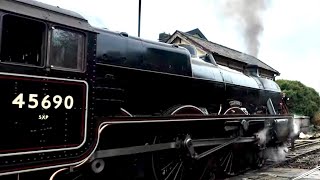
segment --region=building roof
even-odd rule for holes
[[[248,65],[256,65],[261,68],[271,71],[278,75],[280,75],[280,73],[276,70],[268,65],[257,58],[253,56],[238,51],[213,42],[209,41],[206,39],[197,37],[192,35],[187,32],[182,32],[178,30],[170,37],[173,37],[177,34],[182,36],[196,45],[200,46],[202,48],[206,51],[226,57],[239,61]],[[169,38],[167,42],[171,41],[174,39]]]
[[[201,38],[207,40],[207,39],[203,34],[197,27],[196,29],[194,29],[190,31],[186,32],[186,33],[194,36],[197,35]]]

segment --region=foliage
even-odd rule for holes
[[[315,114],[315,112],[320,110],[320,97],[318,92],[314,89],[310,87],[308,87],[302,83],[298,81],[285,80],[281,79],[276,81],[279,86],[280,86],[281,90],[285,93],[288,98],[289,96],[289,101],[287,101],[287,103],[290,113],[293,113],[298,115],[302,115],[309,116],[311,119]]]

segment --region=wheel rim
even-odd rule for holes
[[[176,180],[183,179],[184,167],[183,161],[180,153],[175,151],[179,151],[176,149],[171,151],[166,150],[158,153],[152,153],[151,159],[153,175],[155,179],[156,180],[170,180],[168,179]],[[153,142],[154,144],[159,143],[161,142],[159,137],[155,137]],[[176,152],[179,155],[177,156],[176,157]]]
[[[182,148],[180,149],[168,150],[152,153],[151,159],[153,176],[155,180],[181,180],[185,179],[206,180],[211,180],[215,179],[215,175],[213,172],[213,168],[211,159],[195,160],[191,158],[185,150]],[[164,142],[168,140],[162,138],[155,137],[153,144]]]
[[[132,117],[134,116],[125,109],[124,108],[120,108],[120,116],[131,117]]]
[[[249,114],[246,110],[245,108],[234,107],[230,107],[232,108],[227,109],[224,114],[224,115],[228,115],[232,114],[237,115],[247,115]]]
[[[193,161],[189,156],[188,158],[187,152],[181,149],[176,149],[172,150],[168,150],[157,152],[152,153],[151,158],[153,176],[155,180],[181,180],[185,178],[190,179],[191,172]],[[176,106],[168,110],[164,115],[172,115],[170,116],[179,115],[206,115],[206,112],[195,106],[191,105],[184,105],[182,106]],[[173,138],[155,137],[153,142],[154,144],[164,142],[176,141],[178,138]]]
[[[233,176],[242,172],[246,171],[249,167],[252,168],[256,168],[261,167],[264,162],[262,157],[260,156],[260,152],[258,148],[253,144],[234,144],[226,149],[222,154],[220,154],[221,158],[219,160],[219,164],[221,169],[226,175]],[[245,108],[235,107],[231,107],[225,111],[224,115],[249,115]]]
[[[205,111],[195,106],[191,105],[184,105],[180,106],[176,106],[170,109],[163,114],[165,115],[207,115],[209,114]]]

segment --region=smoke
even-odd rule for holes
[[[260,45],[259,38],[264,29],[263,24],[261,17],[263,11],[265,11],[268,5],[268,0],[222,0],[222,13],[225,17],[229,18],[236,23],[237,23],[244,39],[248,53],[253,56],[257,57]]]

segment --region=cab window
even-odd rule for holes
[[[43,44],[46,30],[46,24],[41,22],[9,14],[5,14],[2,18],[1,46],[0,61],[10,63],[17,63],[25,65],[34,65],[38,66],[42,65],[42,61],[44,54],[44,48]]]
[[[69,30],[56,27],[55,26],[52,30],[51,38],[50,55],[50,65],[52,65],[54,69],[55,68],[65,68],[82,71],[84,67],[84,34],[83,34],[79,32]]]

